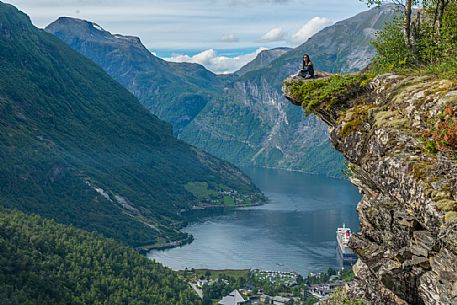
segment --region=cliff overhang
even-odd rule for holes
[[[427,76],[381,75],[372,79],[365,75],[333,76],[316,84],[293,76],[284,81],[283,92],[286,98],[296,105],[301,105],[307,113],[313,113],[328,124],[331,141],[337,150],[341,151],[348,161],[350,179],[364,195],[357,208],[362,230],[352,237],[351,246],[360,258],[354,269],[356,273],[356,284],[352,291],[353,295],[362,296],[375,304],[457,304],[457,147],[453,141],[457,131],[457,83],[449,80],[440,80]]]

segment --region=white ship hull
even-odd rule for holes
[[[357,256],[349,246],[348,247],[349,240],[352,234],[351,235],[351,230],[343,225],[343,228],[338,228],[337,233],[337,254],[340,265],[346,266],[349,265],[353,265],[357,260]]]

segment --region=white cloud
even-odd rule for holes
[[[258,41],[261,42],[271,42],[282,41],[286,39],[287,33],[283,31],[283,29],[279,27],[275,27],[260,37]]]
[[[140,37],[147,47],[153,49],[200,49],[205,50],[210,48],[221,49],[226,48],[228,43],[221,40],[221,34],[236,34],[240,41],[232,43],[231,48],[250,48],[258,42],[259,36],[268,30],[280,26],[284,32],[291,34],[295,33],[305,21],[315,16],[324,16],[336,21],[349,17],[362,10],[366,10],[366,4],[362,2],[353,0],[204,0],[128,0],[7,0],[6,2],[16,5],[30,16],[34,24],[40,27],[44,27],[61,16],[75,17],[95,22],[110,32]],[[278,47],[284,45],[290,46],[292,35],[285,35],[286,40],[262,43],[261,45],[269,48]]]
[[[333,23],[330,19],[323,17],[314,17],[311,19],[302,26],[296,33],[292,35],[292,43],[296,45],[302,44],[312,36],[318,32],[325,27],[332,24]]]
[[[233,34],[227,34],[229,35],[225,35],[221,37],[221,41],[223,42],[232,43],[239,42],[239,38],[237,37]]]
[[[169,58],[165,58],[165,60],[175,62],[183,62],[196,63],[200,64],[204,66],[209,70],[217,74],[226,74],[234,72],[238,70],[243,66],[255,59],[255,57],[262,51],[266,48],[259,48],[254,52],[234,57],[220,56],[216,53],[218,52],[213,49],[209,49],[197,54],[193,56],[182,54],[176,55]]]
[[[294,35],[290,35],[280,27],[276,27],[261,36],[256,42],[268,43],[275,42],[286,41],[292,45],[295,46],[299,45],[303,43],[326,26],[333,24],[333,22],[331,19],[323,17],[314,17],[307,21]]]

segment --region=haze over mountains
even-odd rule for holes
[[[137,38],[111,34],[93,23],[71,18],[60,18],[45,28],[73,48],[94,61],[132,93],[150,110],[160,118],[172,124],[175,133],[181,139],[223,159],[242,166],[261,166],[297,170],[339,177],[343,158],[330,147],[325,126],[313,117],[304,118],[302,112],[286,103],[280,91],[282,79],[299,69],[303,53],[309,53],[317,68],[334,73],[356,71],[365,67],[375,54],[370,42],[375,32],[394,16],[395,12],[392,6],[385,6],[379,9],[375,8],[326,28],[294,50],[277,49],[261,52],[255,60],[232,75],[217,76],[199,65],[184,63],[168,63],[152,55]]]
[[[209,193],[230,190],[261,199],[259,192],[247,176],[233,166],[175,138],[170,125],[160,120],[144,108],[137,99],[94,63],[76,52],[54,36],[34,27],[27,16],[13,7],[0,2],[0,205],[51,218],[59,222],[98,232],[131,245],[165,242],[189,237],[179,231],[183,224],[179,211],[190,209],[206,196],[196,196],[189,187],[204,182]]]

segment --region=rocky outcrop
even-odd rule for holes
[[[352,237],[351,246],[360,258],[354,269],[356,276],[356,283],[351,292],[354,296],[363,297],[375,304],[457,304],[457,149],[447,141],[439,141],[440,136],[451,140],[452,124],[456,124],[457,94],[457,83],[426,77],[417,77],[394,75],[382,75],[371,81],[366,90],[350,100],[329,108],[327,101],[322,101],[313,111],[328,124],[332,143],[349,161],[350,179],[364,195],[357,208],[360,219],[361,231]],[[302,80],[287,79],[283,88],[285,96],[296,104],[302,104],[301,97],[291,92],[292,84]]]

